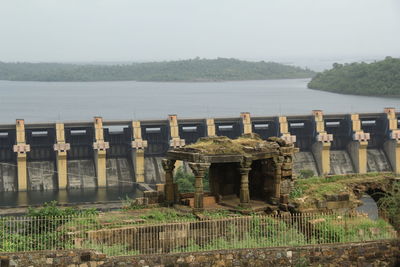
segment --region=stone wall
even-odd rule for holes
[[[0,254],[0,267],[11,266],[64,266],[73,267],[78,266],[82,267],[109,266],[146,266],[169,267],[236,266],[250,266],[254,267],[269,266],[346,266],[399,266],[400,250],[400,240],[387,240],[385,241],[379,241],[360,243],[321,245],[317,246],[287,247],[274,248],[230,250],[195,253],[189,253],[142,256],[108,257],[103,254],[88,250],[64,251],[53,252],[48,251],[25,253],[4,253]]]

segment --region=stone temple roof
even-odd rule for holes
[[[211,162],[230,161],[241,161],[242,157],[257,159],[274,157],[275,156],[281,156],[285,154],[291,154],[294,152],[294,148],[292,144],[287,144],[283,139],[276,137],[271,137],[266,140],[262,140],[259,135],[253,133],[251,134],[245,134],[236,139],[231,139],[225,136],[211,137],[204,137],[199,139],[196,143],[188,145],[182,148],[176,148],[168,151],[167,157],[178,160],[184,160],[198,162]]]

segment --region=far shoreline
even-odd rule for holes
[[[0,82],[27,82],[50,83],[90,83],[105,82],[103,83],[112,82],[135,82],[142,83],[140,82],[147,83],[212,83],[235,82],[258,81],[271,81],[276,80],[274,81],[285,80],[303,80],[312,79],[312,77],[299,77],[297,78],[280,78],[258,79],[251,79],[229,80],[178,80],[174,81],[168,80],[163,81],[157,80],[152,81],[150,80],[95,80],[91,81],[83,80],[69,81],[59,80],[55,81],[33,80],[0,80]]]

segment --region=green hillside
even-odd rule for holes
[[[343,64],[345,65],[334,63],[332,69],[319,73],[309,82],[308,87],[314,89],[346,94],[366,95],[389,96],[400,96],[400,59],[388,57],[384,60],[371,63],[359,63]]]
[[[289,78],[309,78],[316,74],[310,70],[272,62],[251,62],[232,59],[221,58],[215,59],[196,59],[162,62],[136,63],[121,65],[90,65],[47,63],[4,63],[0,62],[0,80],[27,81],[126,81],[130,80],[139,81],[219,81],[242,80],[286,79]]]

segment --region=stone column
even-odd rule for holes
[[[370,138],[370,134],[363,131],[361,125],[361,121],[358,114],[351,114],[350,118],[351,122],[352,130],[352,139],[347,146],[347,149],[354,165],[356,173],[361,173],[359,174],[367,173],[367,153],[368,141]]]
[[[56,144],[54,144],[54,150],[56,153],[57,171],[58,179],[58,183],[59,189],[66,189],[68,185],[67,170],[67,151],[70,150],[70,144],[66,142],[65,137],[64,124],[60,123],[56,123]]]
[[[216,136],[216,129],[215,125],[214,120],[213,118],[210,118],[206,119],[207,136],[209,137],[213,137]]]
[[[27,163],[27,152],[30,152],[30,145],[26,144],[25,131],[24,120],[20,119],[16,119],[16,145],[13,146],[13,150],[17,155],[17,164],[18,186],[18,191],[28,191],[28,186]]]
[[[175,185],[173,181],[173,173],[175,166],[175,160],[163,159],[162,162],[162,166],[165,172],[165,199],[168,204],[173,204],[175,201],[175,193],[176,195],[175,189]]]
[[[106,169],[106,151],[109,147],[109,142],[105,142],[104,138],[103,121],[101,117],[95,117],[94,120],[94,138],[93,149],[94,149],[96,173],[97,177],[98,187],[105,187],[107,186]]]
[[[296,142],[296,136],[290,134],[289,129],[289,124],[286,117],[284,116],[280,116],[279,118],[278,116],[279,129],[278,136],[286,141],[286,142],[291,144]]]
[[[386,154],[390,162],[392,169],[396,174],[400,174],[400,131],[398,128],[398,122],[396,113],[394,108],[385,108],[384,111],[386,116],[385,116],[387,127],[386,131],[387,131],[386,141],[384,143],[383,147]]]
[[[131,141],[132,155],[134,169],[135,175],[135,181],[138,183],[144,183],[145,181],[145,163],[144,152],[148,145],[147,141],[142,139],[141,126],[140,121],[133,121],[131,125],[132,131],[133,140]]]
[[[250,167],[253,160],[245,158],[240,164],[240,168],[239,169],[241,176],[240,196],[240,205],[244,207],[248,207],[250,204],[249,182],[249,173],[251,169]]]
[[[272,204],[278,204],[280,201],[280,188],[282,176],[282,171],[283,159],[280,159],[284,157],[276,157],[278,158],[274,158],[274,168],[275,166],[274,173],[274,177],[273,181],[274,185],[273,190],[273,196],[271,199]]]
[[[209,168],[210,164],[208,163],[189,163],[189,165],[193,172],[195,176],[195,184],[194,205],[194,211],[196,212],[204,210],[203,199],[204,194],[203,183],[203,178],[206,170]]]
[[[271,201],[271,197],[273,193],[272,186],[273,186],[272,182],[273,182],[271,178],[269,176],[269,172],[268,168],[272,165],[267,161],[269,160],[262,160],[261,163],[261,170],[263,177],[263,190],[265,198],[265,200],[269,202]]]
[[[333,141],[333,134],[328,134],[325,130],[325,125],[323,116],[323,112],[320,110],[313,110],[313,116],[315,127],[314,131],[315,133],[315,141],[312,145],[312,152],[317,164],[319,175],[326,175],[330,173],[330,153],[331,141]]]
[[[180,148],[185,146],[185,140],[180,138],[179,127],[177,117],[177,115],[173,114],[175,115],[168,115],[169,127],[169,134],[170,138],[169,143],[170,141],[170,147],[175,149],[176,148]],[[183,166],[183,162],[181,160],[177,160],[175,163],[175,169],[179,169],[178,168]]]
[[[251,134],[252,132],[252,125],[251,121],[250,114],[249,112],[242,112],[240,115],[242,119],[242,133],[245,134]]]

